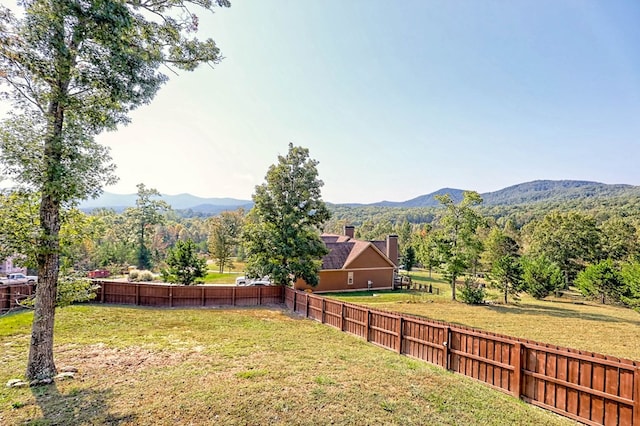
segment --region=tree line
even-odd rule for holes
[[[410,226],[406,221],[400,228],[410,227],[410,240],[404,239],[403,253],[408,269],[418,262],[428,269],[436,268],[444,273],[451,283],[453,300],[457,297],[456,286],[462,278],[461,300],[471,303],[480,303],[485,297],[484,288],[487,283],[502,292],[504,304],[524,291],[536,298],[544,298],[552,292],[569,289],[572,285],[585,296],[606,303],[620,304],[635,308],[640,308],[640,230],[637,219],[609,213],[605,219],[580,211],[552,210],[520,227],[510,220],[501,222],[490,216],[484,216],[481,209],[482,199],[477,192],[467,191],[458,205],[447,195],[436,196],[442,205],[436,212],[433,222]]]

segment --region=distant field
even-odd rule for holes
[[[567,425],[575,423],[530,405],[469,379],[371,345],[362,340],[316,322],[299,318],[277,309],[152,309],[82,305],[59,309],[56,321],[56,360],[59,367],[70,365],[80,369],[75,379],[37,388],[7,389],[3,383],[22,374],[26,364],[31,313],[25,312],[0,317],[0,346],[3,352],[0,368],[0,424],[5,425],[152,425],[220,424],[257,425],[364,425],[368,424],[411,425]]]
[[[640,313],[629,309],[593,303],[576,304],[566,300],[552,298],[548,300],[538,301],[524,294],[519,302],[507,305],[497,304],[492,305],[472,306],[450,300],[451,296],[450,285],[434,275],[430,280],[426,271],[411,272],[414,281],[429,283],[440,291],[440,295],[409,291],[344,293],[329,296],[345,301],[362,304],[381,309],[414,314],[437,320],[463,325],[512,336],[635,360],[640,360]],[[495,292],[490,295],[490,300],[499,300],[499,296]]]

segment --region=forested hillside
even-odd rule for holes
[[[482,194],[483,202],[478,208],[483,216],[492,217],[497,223],[503,225],[510,220],[518,229],[537,218],[541,218],[551,211],[579,211],[593,216],[598,222],[602,222],[613,216],[620,216],[640,222],[640,186],[624,185],[613,185],[584,181],[556,181],[542,180],[515,185],[498,191]],[[414,224],[431,223],[443,211],[434,196],[449,192],[443,189],[433,193],[400,203],[376,203],[372,205],[331,205],[332,219],[327,225],[327,229],[333,231],[339,230],[344,224],[359,226],[368,222],[389,222],[393,224],[407,222]],[[450,194],[452,199],[457,202],[462,199],[462,190],[452,189]]]

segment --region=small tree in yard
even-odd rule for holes
[[[412,245],[408,245],[405,249],[403,254],[402,259],[403,262],[407,271],[411,271],[416,262],[416,251],[413,247]]]
[[[625,291],[625,286],[621,275],[611,259],[607,259],[596,264],[590,265],[583,271],[577,274],[575,284],[582,294],[588,297],[598,297],[603,305],[607,299],[613,302],[619,302],[621,297]]]
[[[166,261],[168,269],[163,271],[163,278],[167,281],[174,283],[179,283],[185,285],[190,285],[198,282],[198,279],[205,277],[207,273],[206,259],[199,256],[195,245],[191,239],[184,241],[178,240],[173,248],[169,249],[169,252]]]
[[[559,266],[543,255],[534,257],[524,256],[521,259],[523,270],[523,284],[527,293],[537,299],[542,299],[549,295],[552,291],[562,288],[564,284],[562,272]]]

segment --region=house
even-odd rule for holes
[[[319,273],[319,284],[315,287],[310,287],[302,280],[295,281],[294,288],[302,290],[310,289],[315,292],[342,291],[351,291],[373,289],[392,289],[398,262],[398,237],[394,235],[389,235],[385,241],[365,241],[354,239],[354,226],[345,226],[344,235],[322,234],[321,238],[330,252],[322,258],[322,267]]]

